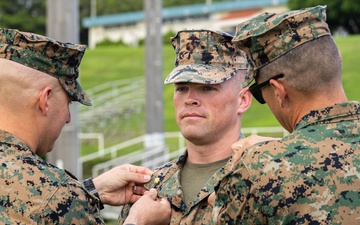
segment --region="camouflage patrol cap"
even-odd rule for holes
[[[174,48],[176,53],[175,67],[165,80],[165,84],[184,82],[211,84],[221,83],[229,79],[235,75],[239,69],[247,69],[247,62],[245,53],[239,50],[231,41],[233,36],[224,32],[205,29],[201,29],[199,30],[182,30],[178,32],[176,36],[171,39]]]
[[[24,32],[14,29],[10,29],[0,28],[0,58],[7,59],[48,74],[59,79],[62,86],[73,99],[85,105],[92,105],[91,101],[81,87],[77,80],[79,73],[78,68],[87,46],[68,43],[63,43],[47,37],[31,33]]]
[[[233,41],[239,48],[247,53],[249,64],[249,83],[253,80],[256,74],[259,69],[295,48],[305,43],[326,35],[330,35],[330,31],[326,22],[326,6],[318,6],[314,7],[291,11],[282,14],[270,13],[263,13],[253,18],[238,25],[236,29],[236,33]]]

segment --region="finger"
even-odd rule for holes
[[[150,190],[144,194],[144,196],[149,196],[152,200],[156,200],[157,198],[157,193],[156,189],[152,188]]]
[[[235,167],[234,166],[238,163],[240,159],[242,154],[241,154],[238,152],[236,153],[232,156],[231,169]]]
[[[157,196],[157,192],[156,189],[151,189],[147,191],[142,196],[138,195],[132,195],[131,200],[130,198],[130,203],[134,203],[140,199],[143,198],[149,198],[154,201],[159,201]]]
[[[134,203],[139,200],[142,196],[138,195],[132,195],[129,201],[129,203]]]
[[[140,185],[135,185],[133,188],[133,194],[138,195],[143,195],[146,191],[147,193],[148,189]]]
[[[208,204],[211,204],[209,205],[214,206],[215,198],[215,192],[214,192],[211,194],[210,195],[208,198]]]
[[[153,171],[146,167],[138,166],[133,166],[134,171],[130,171],[133,172],[142,174],[151,175],[153,174]]]
[[[168,200],[164,198],[161,198],[160,200],[160,204],[161,204],[167,207],[170,207],[170,204]]]
[[[240,150],[242,149],[243,145],[244,139],[242,139],[238,141],[231,145],[231,148],[233,151],[235,153]]]
[[[138,173],[134,172],[130,172],[124,171],[121,175],[121,179],[122,179],[126,182],[130,183],[131,182],[139,184],[143,184],[149,182],[151,179],[151,175]],[[133,169],[132,167],[131,169]],[[130,170],[130,167],[129,168]]]

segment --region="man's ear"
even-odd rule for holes
[[[280,107],[284,107],[288,96],[288,94],[286,90],[286,88],[283,84],[283,83],[276,80],[270,80],[270,84],[272,87],[274,89],[276,98],[280,106]]]
[[[240,99],[238,111],[240,114],[244,113],[250,107],[252,100],[252,96],[250,92],[248,87],[244,87],[239,93],[239,97]]]
[[[47,113],[49,109],[49,101],[50,95],[52,91],[52,88],[48,86],[44,87],[39,93],[39,107],[42,112],[43,115],[45,116]]]

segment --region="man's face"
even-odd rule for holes
[[[70,102],[71,103],[72,99],[63,88],[62,88],[59,83],[59,87],[55,88],[49,96],[48,102],[49,106],[48,112],[46,118],[47,122],[47,126],[45,128],[46,132],[44,132],[44,136],[42,139],[41,145],[39,145],[39,151],[37,151],[37,155],[42,155],[53,150],[56,139],[58,138],[65,124],[70,122],[71,118],[69,107]]]
[[[174,98],[174,103],[177,123],[184,137],[191,142],[198,145],[205,145],[218,140],[227,134],[234,131],[239,132],[240,121],[239,110],[239,101],[242,99],[238,96],[241,90],[240,83],[235,79],[234,78],[219,84],[175,83]]]

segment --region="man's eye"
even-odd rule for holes
[[[187,88],[185,87],[177,87],[175,90],[178,92],[182,92],[187,90]]]
[[[203,90],[208,91],[212,91],[216,89],[211,86],[205,86],[204,85]]]

